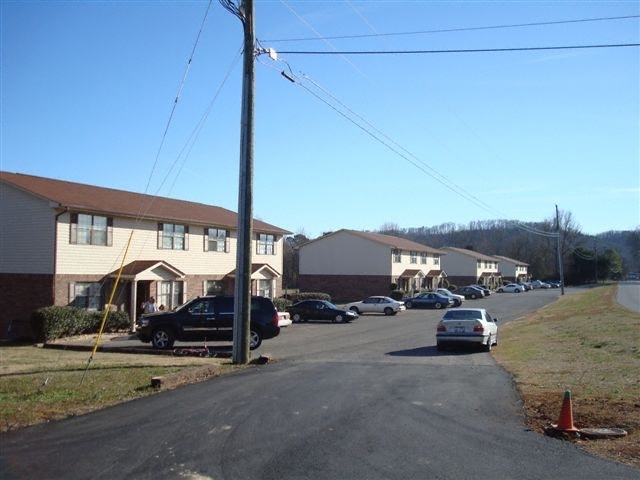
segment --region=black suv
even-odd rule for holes
[[[143,343],[151,342],[154,348],[163,349],[171,348],[175,341],[214,341],[218,340],[233,341],[234,307],[234,296],[203,296],[191,300],[170,312],[160,312],[142,315],[137,322],[136,334]],[[251,313],[249,345],[251,350],[258,348],[264,339],[276,337],[280,332],[278,324],[278,313],[273,303],[269,298],[254,296],[251,300]]]

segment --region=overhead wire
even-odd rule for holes
[[[359,51],[353,50],[334,51],[292,50],[279,50],[278,54],[297,55],[341,55],[345,56],[358,55],[407,55],[430,54],[474,53],[518,52],[521,51],[539,51],[562,50],[596,49],[609,48],[616,48],[639,47],[640,43],[621,43],[619,44],[603,44],[577,45],[529,47],[480,48],[476,49],[443,49],[421,50],[363,50]]]
[[[287,66],[289,73],[281,71],[281,75],[300,87],[333,110],[372,138],[451,191],[495,216],[498,211],[446,177],[394,140],[341,101],[318,83],[305,74],[300,77],[294,74],[288,62],[281,60]],[[513,221],[517,227],[537,235],[551,237],[557,237],[557,232],[546,232],[527,225]],[[306,81],[323,94],[321,95],[305,84]]]
[[[206,10],[199,28],[181,80],[162,137],[143,193],[147,194],[155,171],[174,116],[175,111],[188,76],[192,62],[212,4],[212,0],[209,0]],[[128,241],[124,247],[119,269],[110,294],[109,303],[111,304],[115,297],[121,275],[131,244],[135,229],[135,225],[131,230]],[[85,370],[85,374],[90,366],[98,345],[108,316],[109,310],[105,309],[101,323],[99,332]],[[141,218],[149,211],[155,199],[155,196],[150,196],[147,203],[141,203],[135,219],[136,226],[140,222]],[[85,375],[82,375],[81,385]],[[115,261],[111,268],[115,268]],[[104,280],[100,287],[104,286]]]
[[[640,18],[640,15],[629,15],[625,16],[603,17],[584,19],[578,19],[554,21],[521,23],[501,25],[495,25],[475,27],[463,27],[405,32],[367,34],[355,35],[327,36],[320,38],[328,40],[357,39],[382,37],[403,36],[459,32],[503,29],[527,27],[540,26],[593,22],[621,20],[633,19]],[[319,38],[307,38],[273,39],[265,39],[264,41],[269,43],[317,41]]]

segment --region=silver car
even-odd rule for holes
[[[371,296],[361,301],[349,303],[344,307],[347,309],[353,311],[358,314],[371,313],[382,313],[385,315],[394,315],[406,309],[404,302],[398,301],[386,296]]]
[[[492,347],[498,344],[498,332],[497,319],[492,317],[484,308],[460,308],[453,310],[448,310],[443,316],[437,326],[436,338],[438,350],[442,350],[444,347],[452,345],[478,345],[485,351],[491,351]]]

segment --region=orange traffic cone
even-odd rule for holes
[[[557,425],[551,425],[556,430],[567,432],[577,432],[580,430],[575,427],[573,423],[572,407],[571,392],[567,390],[564,395],[560,416]]]

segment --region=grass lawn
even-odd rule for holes
[[[571,391],[574,426],[578,428],[621,428],[629,432],[625,438],[598,440],[576,439],[575,443],[591,453],[635,466],[640,468],[640,315],[620,307],[615,301],[617,285],[607,285],[591,289],[579,294],[562,297],[555,303],[515,322],[511,322],[500,329],[500,346],[493,351],[494,358],[513,375],[524,403],[525,411],[530,427],[539,432],[558,422],[565,390]]]
[[[0,350],[0,432],[85,413],[119,403],[155,393],[159,390],[151,386],[151,377],[183,375],[183,381],[178,380],[177,384],[203,379],[215,374],[225,373],[239,367],[231,365],[229,361],[216,358],[178,357],[163,355],[124,354],[96,352],[87,370],[91,352],[52,349],[33,346],[13,346],[1,345]],[[200,372],[197,376],[188,372]]]

